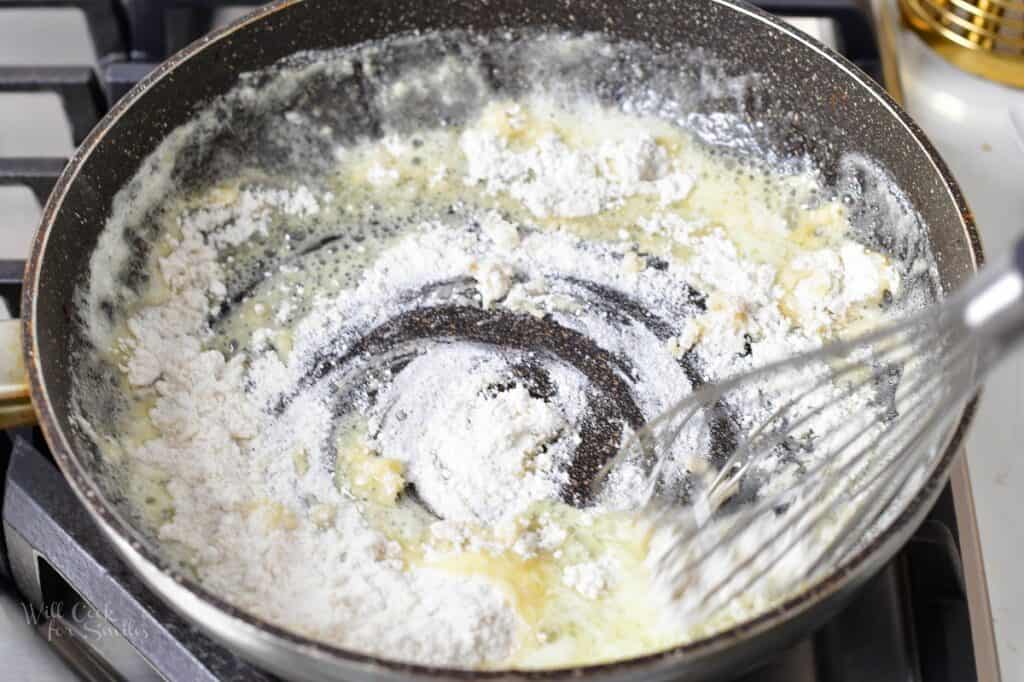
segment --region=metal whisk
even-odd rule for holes
[[[634,503],[651,511],[655,527],[648,559],[680,616],[704,620],[738,605],[744,609],[778,600],[834,568],[871,537],[886,516],[902,508],[897,502],[916,493],[950,438],[964,406],[976,392],[982,378],[1024,334],[1024,238],[1006,263],[986,269],[950,299],[906,320],[851,340],[839,341],[694,392],[636,434],[594,481],[598,496],[618,479],[636,492]],[[744,404],[770,405],[753,418],[742,417]]]

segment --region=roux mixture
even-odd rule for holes
[[[639,655],[695,639],[750,616],[785,595],[754,591],[728,613],[683,627],[666,612],[646,562],[651,528],[632,506],[636,479],[619,474],[599,500],[589,497],[588,478],[637,429],[698,386],[880,322],[901,299],[908,266],[852,238],[848,201],[826,189],[813,169],[782,168],[717,153],[677,125],[579,97],[571,100],[539,94],[490,98],[462,123],[391,131],[331,146],[331,157],[300,181],[257,163],[177,188],[152,211],[131,213],[139,197],[125,199],[127,221],[150,223],[155,246],[139,268],[145,275],[119,313],[91,321],[96,351],[115,372],[125,403],[109,425],[83,416],[81,426],[123,475],[130,506],[172,558],[211,590],[259,616],[340,646],[408,661],[472,668],[560,668]],[[661,494],[684,499],[693,473],[714,468],[714,444],[697,432],[677,442]],[[281,135],[332,137],[333,131],[312,108],[277,112]],[[177,130],[155,156],[142,187],[160,188],[193,131]],[[435,70],[392,83],[386,94],[397,102],[457,77],[444,61]],[[748,428],[769,410],[754,394],[735,410],[733,429]],[[764,464],[766,480],[797,477],[804,463],[778,458]],[[92,308],[117,285],[102,281],[100,260],[93,264]]]

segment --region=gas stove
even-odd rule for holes
[[[196,631],[159,600],[127,569],[77,500],[53,462],[38,429],[0,431],[0,472],[4,477],[2,505],[3,535],[0,551],[0,589],[17,602],[13,626],[37,632],[76,676],[89,680],[268,680],[272,679]],[[851,603],[816,633],[758,666],[735,682],[858,682],[863,681],[970,682],[991,665],[975,660],[965,567],[976,561],[977,530],[963,486],[948,486],[925,522],[898,556],[865,586]],[[70,131],[70,144],[78,144],[108,107],[167,55],[240,10],[229,0],[0,0],[0,127],[18,104],[9,104],[10,93],[50,93],[58,98]],[[877,79],[882,80],[882,64],[870,17],[855,0],[769,0],[755,4],[788,17],[799,27],[836,48]],[[53,7],[77,8],[82,32],[91,39],[96,58],[81,65],[40,66],[16,60],[3,48],[4,13],[46,28],[42,18]],[[41,145],[39,152],[5,144],[0,134],[0,185],[22,185],[42,205],[65,162],[50,143]],[[23,252],[17,250],[29,241],[32,226],[26,225],[23,234],[0,230],[0,294],[12,315],[18,315]],[[6,217],[23,210],[4,206],[11,194],[0,190],[0,213]],[[21,62],[16,66],[4,66],[4,60]]]

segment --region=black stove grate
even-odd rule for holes
[[[149,666],[165,679],[269,679],[187,625],[147,590],[123,564],[81,507],[51,461],[39,430],[23,429],[0,434],[0,472],[5,474],[3,499],[4,542],[0,544],[0,572],[14,581],[34,609],[69,599],[113,606],[129,644],[145,654]],[[947,487],[932,514],[901,554],[865,587],[851,605],[817,633],[743,678],[741,682],[908,682],[968,682],[976,678],[951,493]],[[11,8],[77,8],[83,13],[97,54],[96,64],[77,67],[0,67],[0,96],[4,92],[53,92],[60,96],[75,144],[79,144],[107,110],[161,60],[211,28],[217,9],[255,4],[236,0],[0,0],[0,11]],[[835,20],[840,50],[857,65],[880,81],[879,57],[871,21],[858,0],[762,0],[754,4],[780,15],[829,17]],[[0,185],[26,185],[43,204],[67,160],[58,158],[0,158]],[[65,646],[61,651],[87,679],[118,679],[94,648]],[[15,317],[19,314],[23,261],[0,261],[0,294]],[[46,619],[73,634],[76,625],[50,610]]]

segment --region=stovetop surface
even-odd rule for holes
[[[158,600],[128,570],[82,508],[51,461],[38,430],[0,433],[0,470],[5,476],[3,503],[4,540],[0,560],[3,588],[18,600],[26,627],[35,629],[84,679],[246,679],[270,679],[190,627]],[[851,604],[819,631],[733,682],[968,682],[976,678],[952,494],[947,487],[929,517],[901,553],[860,591]],[[59,2],[0,0],[0,23],[3,10],[38,11],[41,6],[77,6],[95,52],[95,63],[53,66],[3,65],[4,48],[0,45],[0,114],[4,106],[4,92],[55,92],[67,119],[72,145],[80,142],[106,109],[166,55],[179,48],[246,3],[229,0],[63,0]],[[872,76],[880,78],[878,52],[870,22],[856,0],[765,0],[754,4],[787,16],[810,17],[797,24],[836,47]],[[42,204],[66,160],[51,147],[7,157],[0,143],[0,185],[25,185]],[[0,246],[0,294],[17,317],[22,265]]]

